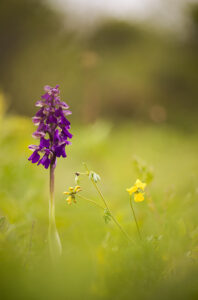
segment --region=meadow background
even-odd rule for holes
[[[19,0],[0,0],[0,123],[1,127],[0,146],[0,292],[3,299],[194,299],[198,298],[198,224],[197,220],[198,202],[198,140],[197,135],[198,97],[198,7],[195,1],[184,6],[183,19],[174,26],[167,26],[146,20],[127,19],[107,16],[91,23],[86,23],[86,10],[81,21],[70,13],[64,13],[50,2]],[[56,220],[63,246],[63,255],[56,265],[52,264],[49,255],[47,240],[48,222],[49,174],[44,168],[33,165],[27,160],[30,154],[27,146],[33,142],[31,135],[34,129],[31,118],[36,111],[34,105],[42,93],[42,89],[45,84],[53,85],[60,84],[62,99],[68,103],[73,113],[70,117],[73,140],[67,151],[68,159],[59,159],[56,170]],[[102,211],[80,199],[72,206],[67,205],[63,191],[74,185],[74,172],[84,170],[82,162],[86,162],[88,166],[101,176],[99,185],[112,211],[134,242],[129,244],[112,222],[105,224]],[[148,185],[144,202],[134,204],[143,239],[139,241],[126,190],[138,179],[147,180]],[[101,203],[88,178],[81,178],[82,195]]]

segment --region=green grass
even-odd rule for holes
[[[56,220],[63,246],[63,255],[56,265],[52,265],[49,257],[47,241],[48,221],[48,172],[42,168],[31,164],[27,160],[29,153],[27,146],[33,142],[31,135],[33,128],[29,119],[16,117],[1,118],[0,157],[0,215],[4,217],[0,221],[0,287],[2,299],[144,299],[197,299],[198,295],[197,281],[198,233],[197,211],[198,183],[198,143],[196,135],[178,131],[165,125],[148,125],[137,123],[112,124],[101,120],[88,126],[74,125],[72,129],[74,136],[72,146],[68,147],[68,159],[59,159],[56,171]],[[135,242],[129,245],[112,221],[105,225],[102,211],[80,199],[76,205],[67,206],[63,192],[74,185],[74,172],[84,170],[81,162],[86,162],[89,167],[101,175],[100,186],[110,207],[118,220]],[[126,188],[131,186],[138,176],[133,163],[134,156],[138,156],[154,169],[154,179],[147,189],[145,201],[134,205],[144,242],[139,241],[134,221],[130,209]],[[83,190],[82,194],[95,201],[100,201],[88,178],[82,178],[80,184]],[[149,205],[150,196],[154,204],[154,210]]]

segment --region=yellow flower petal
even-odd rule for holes
[[[72,191],[75,189],[73,187],[69,187],[69,191],[73,192]]]
[[[137,188],[138,190],[138,188],[144,191],[145,187],[146,187],[146,183],[141,182],[138,178],[135,183],[135,185]]]
[[[142,193],[135,193],[134,196],[134,201],[136,202],[140,202],[144,201],[144,194]]]
[[[76,186],[74,189],[74,190],[76,193],[80,191],[81,191],[81,187],[80,186]]]
[[[73,204],[72,203],[72,197],[70,195],[66,200],[69,205]]]
[[[130,195],[131,195],[136,192],[138,188],[136,186],[132,186],[131,188],[126,189],[126,190],[129,194]]]

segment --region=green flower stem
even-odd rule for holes
[[[91,180],[94,186],[101,198],[106,208],[109,212],[111,216],[112,219],[117,226],[123,234],[127,240],[131,242],[131,239],[119,223],[116,219],[111,212],[105,199],[96,182],[92,179]],[[89,176],[90,171],[85,163],[82,164],[86,167],[87,172],[84,174]]]
[[[135,213],[132,202],[132,197],[130,194],[130,204],[132,211],[133,215],[136,225],[138,233],[140,240],[142,240],[142,238],[138,224]]]
[[[97,184],[97,182],[96,184],[92,178],[91,180],[92,182],[97,191],[101,198],[106,208],[110,213],[112,219],[117,226],[123,234],[128,241],[131,241],[130,237],[128,235],[116,219],[113,215],[104,197]]]
[[[60,256],[62,252],[62,247],[60,239],[58,232],[56,228],[55,215],[55,208],[54,189],[54,177],[55,165],[52,163],[51,162],[50,169],[50,191],[49,210],[49,225],[48,234],[50,253],[50,254],[53,260],[54,259]]]
[[[100,208],[104,210],[104,207],[99,204],[96,202],[85,197],[81,195],[76,195],[82,199],[94,204]]]
[[[54,191],[54,169],[53,165],[50,165],[50,193],[49,210],[49,220],[50,224],[55,223],[55,208]]]
[[[89,174],[88,170],[87,172],[76,172],[80,175],[88,175]]]

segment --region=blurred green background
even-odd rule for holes
[[[86,22],[86,9],[82,23],[68,10],[63,11],[55,2],[23,0],[0,0],[0,123],[1,127],[0,146],[0,289],[2,299],[193,299],[198,299],[198,224],[197,220],[198,202],[198,142],[197,138],[198,86],[198,4],[185,1],[182,23],[172,29],[152,21],[103,16],[92,23]],[[56,170],[56,215],[57,225],[63,245],[63,255],[56,265],[52,265],[49,257],[47,241],[48,221],[48,171],[29,163],[27,159],[30,154],[27,146],[33,142],[31,135],[34,129],[31,119],[36,110],[34,105],[42,93],[42,89],[45,84],[53,85],[60,84],[62,99],[68,103],[73,113],[70,118],[73,136],[72,145],[67,149],[68,159],[59,159]],[[79,199],[76,205],[68,206],[62,193],[74,184],[74,172],[84,171],[82,161],[101,176],[100,186],[114,214],[135,243],[128,244],[112,222],[105,224],[102,212]],[[152,180],[148,185],[144,202],[134,205],[144,242],[139,242],[134,221],[131,214],[126,188],[131,186],[137,178],[145,180],[145,171]],[[89,180],[85,178],[80,181],[85,196],[96,201],[100,201]]]
[[[198,68],[197,52],[198,20],[198,10],[197,5],[186,6],[184,12],[186,19],[182,29],[174,31],[155,24],[133,20],[129,21],[116,18],[104,18],[99,22],[90,26],[71,26],[71,16],[53,10],[46,2],[29,0],[1,0],[0,9],[1,30],[0,35],[0,63],[1,67],[0,82],[1,89],[7,96],[9,112],[30,115],[34,112],[33,103],[40,95],[42,86],[48,83],[52,85],[57,82],[61,85],[62,96],[71,103],[75,119],[86,122],[95,120],[99,117],[105,117],[109,119],[120,120],[127,118],[153,122],[166,122],[177,125],[185,129],[197,124]],[[171,1],[170,3],[170,16],[171,14]]]

